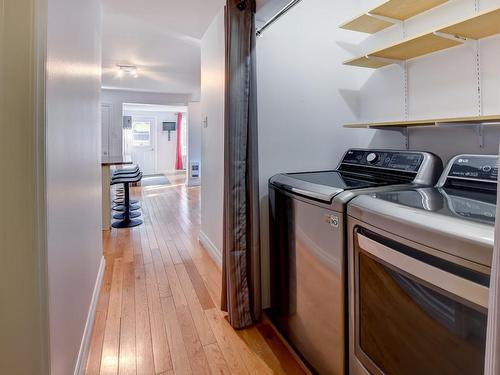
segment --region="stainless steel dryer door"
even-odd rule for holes
[[[407,246],[364,229],[354,230],[354,270],[353,274],[354,330],[355,355],[372,374],[381,375],[412,374],[441,375],[473,375],[483,373],[488,297],[487,277],[463,266]]]
[[[272,278],[279,278],[274,285],[280,285],[280,290],[275,290],[272,313],[275,324],[292,345],[319,374],[344,375],[345,339],[345,279],[344,268],[345,256],[343,235],[344,227],[343,217],[339,213],[322,208],[302,200],[293,198],[289,195],[278,194],[286,201],[286,217],[278,220],[287,222],[286,244],[281,246],[280,255],[272,257]]]

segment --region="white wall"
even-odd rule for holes
[[[356,94],[368,74],[342,66],[341,61],[348,59],[350,55],[345,47],[360,42],[360,36],[337,28],[343,20],[348,19],[353,7],[353,2],[340,0],[308,0],[300,3],[265,32],[257,42],[258,97],[259,113],[259,150],[263,291],[264,307],[269,303],[269,277],[268,181],[274,174],[284,172],[311,171],[335,168],[346,149],[363,145],[363,141],[353,132],[342,128],[342,124],[355,121],[360,105]]]
[[[188,106],[188,162],[186,168],[188,172],[188,186],[196,186],[200,185],[201,178],[192,178],[190,173],[191,163],[198,162],[196,163],[201,163],[201,145],[202,127],[201,104],[200,102],[190,102]],[[201,164],[200,169],[201,171]]]
[[[123,152],[122,128],[123,104],[126,103],[147,104],[181,106],[186,106],[190,98],[190,95],[184,94],[172,94],[152,93],[136,91],[127,91],[103,89],[101,97],[101,103],[110,105],[112,113],[111,128],[109,132],[110,146],[109,148],[110,156],[122,156]]]
[[[46,293],[42,269],[40,262],[45,262],[43,251],[38,245],[38,230],[44,231],[37,224],[36,196],[38,191],[35,169],[37,157],[36,148],[35,107],[34,77],[35,67],[34,39],[35,27],[33,13],[35,5],[33,0],[18,0],[14,1],[0,2],[0,126],[5,133],[0,138],[0,193],[4,215],[0,217],[0,374],[48,374],[45,367],[47,357],[46,346],[48,342],[45,325],[44,302],[40,292]],[[41,14],[39,20],[44,22]]]
[[[414,119],[486,115],[499,113],[500,93],[500,76],[498,72],[498,57],[500,53],[500,37],[496,36],[480,41],[480,55],[482,75],[482,112],[479,111],[477,93],[477,78],[474,48],[467,46],[461,46],[412,60],[408,64],[409,102],[409,118]],[[370,77],[359,92],[360,111],[359,116],[361,121],[379,121],[404,119],[404,112],[403,70],[397,66],[390,66],[374,71],[369,70]],[[487,127],[485,131],[485,148],[481,149],[474,129],[465,127],[453,128],[448,126],[440,128],[420,128],[410,130],[410,148],[435,152],[446,162],[457,153],[497,153],[500,134],[500,126]],[[408,38],[475,14],[474,1],[464,0],[455,0],[433,9],[406,22]],[[365,52],[402,39],[402,27],[395,26],[368,38],[359,46],[358,55]],[[353,131],[365,140],[365,144],[374,147],[382,145],[400,148],[404,147],[401,136],[381,131]],[[480,0],[480,10],[485,10],[500,6],[500,0]],[[358,9],[353,9],[352,16],[377,4],[378,0],[364,0]],[[355,74],[363,68],[352,68],[351,74]]]
[[[401,39],[402,31],[397,26],[370,37],[365,34],[339,29],[338,25],[378,4],[378,0],[343,1],[339,0],[309,0],[302,2],[267,30],[257,43],[257,56],[259,107],[259,140],[264,306],[268,301],[268,221],[267,180],[278,172],[309,171],[335,167],[346,149],[353,147],[379,147],[404,148],[403,138],[395,132],[345,129],[341,125],[351,122],[404,119],[404,104],[403,75],[400,67],[392,66],[375,71],[341,65],[344,60]],[[474,56],[471,47],[463,46],[409,62],[409,119],[433,117],[453,117],[478,115]],[[222,207],[222,184],[223,150],[218,148],[223,140],[222,122],[223,116],[223,21],[222,13],[206,34],[202,46],[202,66],[205,72],[202,76],[202,116],[209,114],[208,129],[203,130],[203,164],[218,171],[215,176],[205,169],[203,181],[213,185],[204,187],[204,230],[220,250],[222,245]],[[500,131],[498,126],[485,129],[485,148],[481,149],[474,129],[463,127],[456,128],[416,129],[410,131],[410,147],[436,153],[446,162],[451,156],[461,152],[496,153]],[[500,49],[500,36],[481,41],[482,89],[482,114],[497,114],[500,100],[500,77],[497,66]],[[412,36],[474,13],[474,2],[467,0],[455,0],[407,22],[407,35]],[[500,4],[500,0],[480,0],[481,11]],[[215,130],[213,108],[217,108],[217,128]]]
[[[46,98],[46,146],[47,232],[50,342],[50,375],[67,375],[73,373],[84,334],[94,290],[102,257],[100,139],[101,35],[100,0],[48,0],[47,65]]]
[[[163,131],[162,130],[162,122],[177,122],[177,112],[155,111],[136,111],[126,110],[122,113],[126,116],[146,118],[153,118],[156,124],[156,172],[159,173],[170,173],[175,172],[176,153],[177,145],[177,132],[172,130],[170,141],[168,139],[168,133]]]
[[[212,250],[221,253],[223,240],[222,234],[223,216],[224,159],[224,72],[225,62],[224,13],[222,9],[203,37],[201,45],[201,63],[202,67],[201,78],[201,108],[202,118],[208,118],[207,127],[202,129],[202,147],[201,160],[202,164],[201,195],[201,237],[210,242]]]

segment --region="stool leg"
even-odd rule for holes
[[[125,212],[124,212],[126,220],[130,221],[130,193],[129,184],[127,183],[125,184],[124,185],[124,200]]]

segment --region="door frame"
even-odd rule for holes
[[[153,174],[158,174],[158,152],[157,148],[158,144],[158,130],[157,126],[158,120],[156,116],[132,116],[132,128],[135,121],[150,121],[152,125],[150,132],[150,138],[152,141],[151,147],[154,151],[153,164],[154,162],[153,170]]]
[[[107,147],[108,153],[107,157],[111,156],[112,143],[111,140],[113,133],[112,129],[113,123],[114,114],[113,111],[113,103],[101,102],[101,135],[102,133],[102,108],[105,107],[109,108],[109,116],[108,137],[108,143]],[[101,156],[102,154],[103,148],[102,135],[101,138]]]

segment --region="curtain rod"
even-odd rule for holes
[[[291,9],[300,2],[303,0],[293,0],[282,9],[268,21],[259,29],[256,32],[257,37],[260,37],[265,30],[277,21],[277,20]]]

